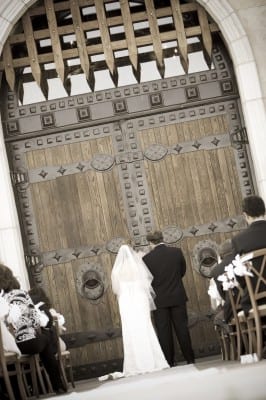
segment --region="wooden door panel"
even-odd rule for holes
[[[116,235],[124,237],[128,237],[124,214],[124,206],[122,200],[119,179],[116,169],[104,173],[92,171],[65,176],[48,181],[35,183],[31,185],[31,189],[40,241],[40,250],[42,251],[86,245],[88,243],[102,243]],[[72,163],[74,160],[69,158],[65,159],[66,152],[59,151],[59,156],[55,155],[55,148],[45,150],[46,160],[49,160],[46,166],[51,166],[58,165],[58,167]],[[35,158],[34,151],[28,154],[28,165],[29,169],[38,168],[44,166],[44,160],[40,158],[41,163],[38,163],[39,157],[38,153]],[[75,151],[75,155],[79,163],[83,158],[83,152],[78,155]],[[68,151],[68,155],[73,154]],[[54,160],[58,163],[53,164]]]
[[[200,145],[198,151],[175,155],[168,154],[165,158],[157,162],[145,160],[145,170],[153,205],[154,213],[161,228],[167,225],[176,224],[185,227],[192,225],[225,218],[229,215],[234,215],[239,212],[242,197],[233,149],[229,146],[215,150],[200,150]],[[139,136],[143,153],[148,147],[156,142],[168,147],[187,141],[198,141],[205,136],[209,136],[208,129],[204,136],[202,131],[211,124],[208,119],[183,124],[167,126],[167,129],[155,127],[154,132],[144,130]],[[219,126],[217,122],[218,118],[214,118],[214,128],[217,124],[217,134],[226,133],[223,123],[223,117]],[[210,136],[215,136],[216,131],[212,131]]]
[[[189,227],[206,224],[225,219],[230,215],[238,215],[241,209],[241,195],[239,179],[233,149],[229,146],[206,150],[201,150],[202,138],[218,136],[224,134],[228,131],[225,115],[207,118],[143,131],[138,135],[144,155],[148,147],[156,143],[168,149],[168,154],[156,161],[144,158],[144,166],[149,189],[151,204],[156,223],[156,228],[163,229],[173,225],[177,226],[185,233]],[[193,267],[193,258],[194,248],[199,240],[190,235],[191,237],[185,236],[178,244],[183,249],[187,262],[187,273],[185,279],[185,284],[189,298],[188,308],[191,315],[196,313],[198,316],[207,314],[210,307],[210,302],[207,293],[208,280],[202,278]],[[213,324],[203,321],[192,329],[193,345],[198,349],[204,344],[213,343],[214,337]],[[185,144],[192,143],[196,150],[177,154],[171,153],[171,146]],[[209,234],[201,237],[201,240],[212,240],[220,244],[226,238],[227,234],[212,232],[211,229]]]
[[[42,272],[43,284],[55,308],[65,316],[67,329],[67,333],[90,332],[99,332],[120,327],[120,319],[116,299],[112,292],[110,284],[110,275],[115,256],[107,252],[97,253],[97,246],[104,245],[111,238],[129,236],[124,214],[124,205],[122,199],[117,169],[114,168],[106,172],[96,172],[92,170],[59,177],[43,182],[32,183],[30,189],[39,240],[39,247],[40,253],[53,252],[60,254],[60,249],[78,248],[81,246],[96,245],[96,255],[80,260],[52,265],[46,265]],[[29,170],[44,167],[64,167],[72,163],[82,163],[82,160],[92,159],[97,154],[113,154],[110,138],[105,138],[88,143],[59,146],[27,153],[27,161]],[[101,265],[108,283],[103,299],[97,304],[91,303],[85,298],[80,296],[77,290],[78,268],[87,263]],[[81,349],[72,350],[74,366],[122,358],[121,337],[83,345]]]
[[[85,334],[93,337],[93,332],[108,332],[120,327],[120,319],[116,300],[111,290],[110,277],[115,255],[103,249],[110,239],[131,237],[130,229],[126,215],[128,204],[123,194],[122,186],[127,184],[121,180],[121,163],[116,161],[118,148],[114,147],[111,135],[103,138],[56,146],[27,152],[27,168],[32,171],[38,170],[38,174],[52,170],[52,176],[42,182],[40,178],[32,181],[30,188],[39,240],[39,253],[51,255],[42,272],[44,285],[54,305],[66,318],[69,336],[72,332],[76,338],[81,333],[82,348],[73,349],[74,366],[121,358],[123,357],[121,338],[106,339],[95,342],[83,339]],[[193,266],[193,251],[200,239],[189,232],[190,227],[207,224],[238,214],[240,209],[241,193],[234,152],[228,143],[222,147],[218,145],[223,136],[228,135],[227,119],[225,114],[176,124],[170,124],[137,132],[136,143],[143,155],[140,168],[147,183],[150,212],[154,223],[154,228],[165,229],[169,226],[178,226],[185,234],[179,244],[185,253],[188,265],[185,283],[189,298],[188,308],[190,316],[195,323],[191,332],[195,349],[205,348],[215,340],[212,322],[205,319],[211,307],[207,293],[208,280],[202,278]],[[76,288],[80,269],[85,264],[99,264],[104,271],[107,287],[102,299],[96,304],[81,296]],[[95,160],[96,155],[106,155],[113,158],[113,164],[105,170],[83,169],[88,160]],[[201,236],[201,240],[213,240],[220,244],[228,236],[225,232],[210,232]],[[124,163],[127,169],[131,185],[136,185],[134,167],[129,156]],[[79,259],[73,259],[72,255],[91,244],[92,250],[89,257],[83,256]],[[161,158],[149,159],[149,149],[154,145],[160,146],[155,150],[163,153]],[[207,140],[217,141],[217,145],[208,148]],[[142,225],[142,217],[137,222]],[[53,257],[58,259],[53,264]]]
[[[96,261],[89,259],[85,259],[70,263],[58,264],[55,266],[47,266],[43,271],[43,284],[55,308],[61,312],[65,317],[67,330],[66,333],[71,335],[71,331],[76,336],[78,332],[83,332],[90,336],[98,332],[120,327],[120,319],[116,299],[109,284],[102,300],[97,304],[92,304],[87,299],[80,296],[77,290],[77,273],[80,266],[85,263]],[[93,343],[85,344],[79,349],[76,343],[70,343],[76,350],[72,349],[73,359],[73,365],[81,365],[122,358],[122,346],[120,337],[108,340],[100,341]],[[97,262],[103,266],[108,281],[110,282],[110,275],[114,258],[107,254],[103,254],[95,258]]]

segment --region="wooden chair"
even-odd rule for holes
[[[39,354],[33,354],[37,377],[38,383],[38,397],[40,394],[47,395],[53,393],[53,390],[51,382],[48,374],[42,362],[41,362]]]
[[[59,327],[58,320],[57,318],[54,318],[54,324],[56,332],[57,340],[57,354],[56,354],[59,364],[59,368],[65,390],[69,390],[68,389],[69,382],[71,382],[73,388],[75,388],[75,386],[73,374],[72,363],[71,354],[69,350],[62,350],[60,342],[60,331]]]
[[[229,328],[229,332],[230,360],[240,360],[241,353],[247,354],[248,350],[248,331],[247,322],[244,314],[242,310],[240,301],[242,294],[242,289],[229,289],[228,292],[230,302],[233,316],[229,323],[228,322]]]
[[[263,331],[266,331],[266,248],[247,253],[241,257],[241,261],[246,265],[248,269],[253,275],[252,277],[245,274],[245,280],[251,304],[252,308],[251,308],[247,317],[249,340],[249,353],[256,353],[259,360],[262,358],[263,344]]]
[[[53,394],[53,389],[49,377],[40,359],[39,354],[30,355],[26,354],[19,355],[14,352],[5,352],[3,343],[2,330],[0,336],[0,345],[1,361],[0,374],[3,378],[5,383],[7,392],[10,400],[15,400],[15,398],[10,380],[10,376],[16,376],[18,383],[18,387],[20,394],[22,400],[31,398],[34,399],[42,395]]]
[[[37,372],[34,357],[31,355],[25,355],[23,354],[19,359],[21,365],[22,375],[23,381],[27,396],[28,400],[30,398],[35,398],[39,397],[38,380],[37,376]]]
[[[215,330],[217,334],[220,343],[222,359],[223,360],[227,361],[230,360],[230,340],[229,335],[224,329],[224,328],[218,325],[214,325]]]
[[[10,400],[16,400],[12,387],[11,380],[10,382],[10,377],[15,376],[17,380],[18,385],[18,389],[20,393],[21,400],[25,400],[28,398],[24,384],[23,378],[22,363],[26,361],[23,357],[19,357],[18,353],[10,352],[5,352],[4,347],[2,333],[2,328],[0,323],[0,375],[3,379],[5,384],[7,393]]]

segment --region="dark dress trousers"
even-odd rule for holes
[[[156,309],[154,312],[154,320],[160,344],[163,352],[170,366],[174,366],[174,344],[173,340],[172,327],[174,328],[181,350],[186,361],[189,363],[194,363],[194,357],[188,325],[188,320],[186,304],[188,299],[185,290],[182,279],[186,271],[186,262],[181,249],[167,246],[163,244],[159,244],[149,253],[144,256],[143,260],[151,272],[154,278],[152,284],[154,290],[156,295],[155,299]]]

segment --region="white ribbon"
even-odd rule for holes
[[[249,271],[246,264],[242,262],[240,257],[238,254],[232,262],[234,266],[234,271],[235,275],[243,277],[243,276],[247,275],[252,277],[253,276],[252,272]]]
[[[238,253],[235,258],[232,262],[232,263],[226,266],[225,268],[225,272],[217,277],[217,278],[221,283],[222,281],[223,290],[228,291],[226,290],[231,289],[239,286],[239,284],[236,278],[236,276],[240,276],[242,277],[246,275],[250,276],[254,276],[253,275],[248,269],[247,264],[242,261],[240,256]]]

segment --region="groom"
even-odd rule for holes
[[[180,248],[166,246],[163,242],[163,237],[162,232],[158,231],[147,235],[147,239],[150,243],[153,249],[143,257],[143,260],[151,272],[154,278],[152,282],[152,285],[156,295],[155,300],[156,310],[154,310],[154,320],[159,340],[162,350],[169,365],[174,367],[174,346],[172,330],[172,325],[176,334],[183,355],[188,364],[194,363],[194,353],[192,347],[188,324],[187,308],[186,307],[187,297],[182,279],[186,271],[186,262],[183,254]]]

